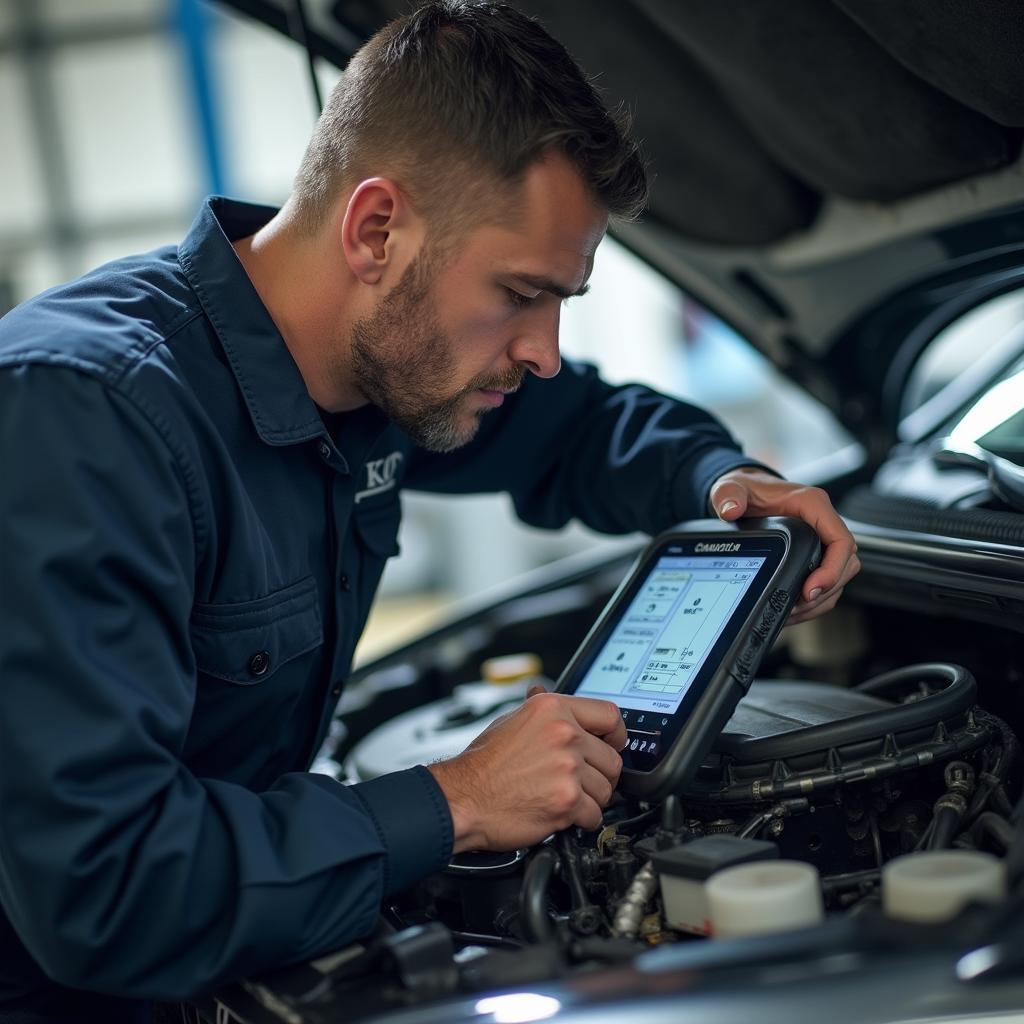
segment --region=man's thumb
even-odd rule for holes
[[[738,519],[745,513],[747,505],[747,496],[741,487],[734,485],[725,485],[713,498],[712,502],[717,515],[723,520],[730,521]]]

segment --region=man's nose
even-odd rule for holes
[[[523,366],[532,373],[542,378],[552,378],[559,372],[560,366],[559,337],[560,304],[554,303],[552,310],[538,310],[522,327],[509,349],[509,355],[513,362]]]

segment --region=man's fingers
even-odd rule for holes
[[[821,564],[806,580],[803,590],[805,600],[812,601],[826,596],[837,587],[844,585],[860,568],[855,558],[856,544],[847,526],[833,507],[827,493],[821,488],[790,483],[752,467],[731,471],[718,480],[711,489],[711,503],[720,518],[731,521],[743,515],[784,515],[802,519],[815,530],[823,544],[824,552]]]
[[[617,721],[615,725],[609,733],[602,734],[600,738],[607,745],[615,752],[621,751],[625,746],[628,740],[627,730],[624,723],[621,718],[621,714],[616,707],[617,715]]]
[[[563,699],[570,701],[570,710],[579,725],[590,734],[603,738],[605,742],[616,750],[624,746],[626,739],[626,731],[619,708],[611,702],[592,698],[571,696]]]
[[[823,544],[824,552],[821,563],[808,577],[803,586],[804,599],[808,601],[824,598],[837,587],[843,586],[859,570],[859,562],[855,561],[856,543],[846,524],[834,509],[826,492],[817,487],[797,487],[782,496],[776,508],[764,510],[769,514],[780,514],[800,518],[813,527]]]
[[[584,760],[588,765],[602,774],[613,786],[617,783],[622,767],[622,757],[606,740],[589,735],[584,737],[581,748]]]
[[[841,588],[860,571],[860,563],[855,553],[857,547],[851,542],[850,546],[843,545],[842,542],[834,542],[826,549],[820,566],[805,581],[802,592],[807,601],[823,600],[831,595],[837,588]]]
[[[801,602],[793,607],[791,614],[798,615],[804,615],[808,613],[813,613],[823,609],[830,602],[834,603],[842,593],[844,589],[844,586],[839,586],[822,595],[813,601],[809,602]]]
[[[786,621],[791,624],[794,616],[804,617],[811,613],[812,615],[831,608],[842,593],[846,584],[859,570],[859,561],[854,555],[850,563],[843,571],[839,583],[827,590],[818,592],[812,600],[801,600],[791,609],[790,618]]]
[[[813,599],[808,600],[804,599],[800,599],[793,607],[792,612],[796,613],[800,613],[817,608],[836,594],[841,593],[845,586],[847,574],[844,571],[843,578],[836,585],[826,590],[819,590]],[[850,578],[855,573],[849,573]]]
[[[843,591],[841,586],[829,597],[811,606],[796,606],[786,621],[786,626],[795,625],[812,619],[833,609],[836,605]]]
[[[587,830],[597,830],[603,823],[603,805],[599,803],[592,797],[588,793],[584,792],[572,812],[571,824]]]
[[[826,595],[837,587],[845,584],[859,569],[859,563],[854,563],[856,545],[853,536],[844,522],[832,506],[826,492],[816,487],[798,487],[785,496],[779,505],[778,513],[801,518],[814,528],[824,547],[824,554],[820,565],[808,577],[804,584],[803,593],[806,600],[811,601]]]
[[[614,791],[614,785],[604,774],[586,763],[581,770],[580,781],[583,792],[595,803],[602,808],[607,805]]]
[[[844,584],[859,568],[859,562],[854,561],[856,548],[851,535],[848,539],[841,539],[830,542],[825,548],[821,564],[808,577],[804,584],[803,593],[807,600],[813,600]]]
[[[821,488],[796,484],[777,478],[756,467],[741,467],[721,476],[711,489],[711,503],[721,518],[732,520],[743,514],[758,516],[787,516],[802,519],[814,529],[823,544],[822,563],[805,579],[800,602],[792,609],[787,625],[804,621],[831,609],[835,604],[844,587],[860,570],[854,538],[844,521],[835,510],[827,493]],[[742,512],[723,515],[723,505],[736,494],[744,494]]]

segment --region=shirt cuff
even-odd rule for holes
[[[403,891],[419,880],[444,869],[451,859],[454,839],[452,820],[446,799],[433,775],[421,765],[352,786],[350,790],[359,798],[375,825],[386,853],[383,887],[384,896]]]

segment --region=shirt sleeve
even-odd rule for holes
[[[129,997],[182,999],[273,966],[304,960],[372,932],[382,897],[445,865],[453,843],[448,808],[432,776],[422,766],[353,788],[306,772],[285,775],[267,792],[193,775],[179,758],[192,715],[197,673],[188,633],[198,525],[186,474],[150,408],[75,368],[31,365],[0,369],[0,622],[0,904],[25,947],[49,976],[62,985]]]
[[[707,517],[710,486],[726,471],[743,466],[767,467],[745,455],[718,420],[703,410],[640,385],[612,386],[601,380],[593,366],[564,360],[560,374],[546,381],[531,376],[497,413],[486,415],[474,441],[450,454],[435,454],[414,448],[404,483],[408,488],[449,493],[509,492],[520,518],[533,525],[557,529],[575,517],[599,532],[622,533],[641,530],[652,534],[683,520]]]

